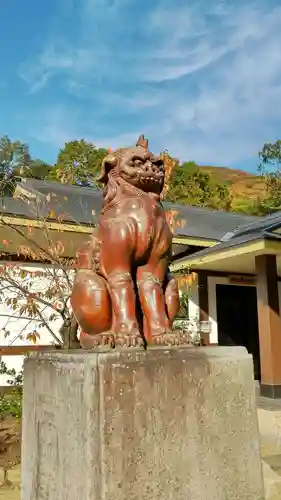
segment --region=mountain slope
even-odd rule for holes
[[[265,195],[265,185],[264,181],[260,176],[251,174],[241,170],[238,170],[225,167],[200,166],[199,169],[211,175],[214,180],[228,184],[230,190],[233,197],[233,208],[242,207],[252,202]]]

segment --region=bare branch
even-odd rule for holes
[[[28,322],[11,342],[14,343],[25,332],[34,320],[39,328],[44,327],[59,346],[65,343],[60,337],[60,332],[64,329],[65,339],[70,332],[72,313],[69,301],[71,293],[74,270],[72,266],[73,259],[62,258],[64,250],[63,245],[57,238],[52,238],[46,216],[48,205],[53,197],[51,193],[47,196],[31,192],[31,199],[28,193],[21,193],[26,196],[26,201],[29,207],[30,215],[30,224],[27,230],[14,224],[12,218],[10,221],[0,214],[0,225],[11,229],[23,244],[18,247],[18,256],[22,255],[44,266],[39,271],[28,270],[29,262],[14,265],[10,263],[0,264],[0,300],[12,309],[11,315],[1,315],[13,322],[14,317]],[[35,225],[38,229],[35,235],[40,234],[40,240],[30,233]],[[51,212],[48,217],[54,218]],[[52,321],[55,325],[52,329]],[[7,330],[11,328],[6,325]]]
[[[46,327],[50,334],[58,344],[62,346],[63,344],[63,343],[57,336],[50,327],[48,323],[45,320],[45,319],[39,310],[38,309],[37,313],[44,323]]]
[[[19,290],[27,297],[30,295],[30,291],[27,290],[18,283],[15,284],[15,282],[9,278],[5,276],[5,280],[6,280],[16,288]],[[43,299],[38,297],[34,297],[34,300],[39,302],[47,306],[52,308],[54,310],[59,314],[61,314],[61,313],[60,309],[56,308],[52,303],[47,301]]]

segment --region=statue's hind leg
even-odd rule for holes
[[[173,277],[174,276],[168,275],[168,280],[165,291],[165,300],[167,312],[170,324],[170,328],[172,328],[173,322],[180,308],[180,300],[177,280]]]
[[[81,347],[87,349],[100,345],[113,345],[113,336],[110,332],[112,327],[112,312],[111,301],[106,282],[102,277],[91,270],[84,269],[77,272],[74,283],[71,299],[71,304],[74,314],[81,329],[80,341]]]
[[[177,280],[169,274],[168,276],[167,283],[165,290],[165,300],[167,312],[170,324],[170,327],[172,330],[173,322],[180,309],[180,299]],[[191,344],[190,337],[187,333],[182,330],[173,330],[174,338],[174,344]]]

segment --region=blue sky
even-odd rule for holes
[[[281,6],[278,0],[119,0],[31,0],[23,1],[10,0],[1,2],[0,19],[1,31],[0,132],[29,143],[34,156],[53,162],[59,149],[66,140],[85,138],[100,146],[113,147],[133,144],[140,133],[144,133],[150,140],[150,147],[156,152],[166,148],[176,157],[201,163],[232,166],[254,171],[258,163],[257,154],[264,142],[281,138]]]

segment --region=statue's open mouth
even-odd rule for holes
[[[153,176],[151,176],[141,175],[140,178],[141,183],[145,183],[143,184],[149,183],[158,184],[162,182],[162,180],[161,178],[157,178]]]
[[[159,172],[155,173],[155,172],[150,171],[148,172],[143,172],[139,173],[138,178],[138,183],[140,188],[147,192],[151,191],[152,192],[159,192],[162,190],[164,179],[164,174],[163,174]]]

